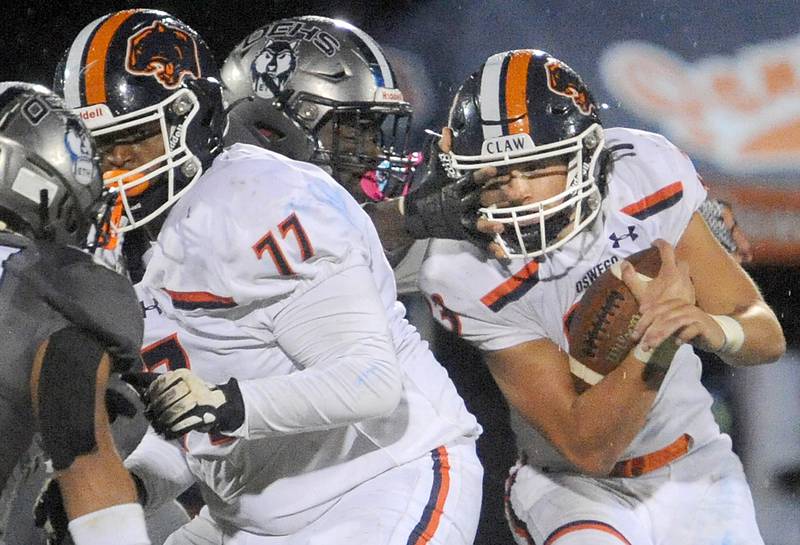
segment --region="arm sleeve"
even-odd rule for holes
[[[137,447],[124,462],[125,467],[141,479],[147,494],[147,502],[144,507],[147,513],[152,513],[168,502],[173,500],[192,485],[195,480],[187,465],[184,455],[176,443],[165,440],[157,436],[152,427],[148,427],[147,432]]]
[[[274,317],[273,325],[278,344],[300,370],[288,375],[239,382],[245,408],[245,420],[242,426],[226,435],[253,438],[329,429],[390,413],[399,403],[402,393],[402,373],[398,366],[385,312],[370,271],[365,265],[357,265],[332,275],[294,299]]]

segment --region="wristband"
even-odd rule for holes
[[[733,317],[725,315],[712,315],[709,316],[719,325],[723,332],[725,338],[722,346],[715,351],[720,354],[734,354],[738,352],[744,344],[745,338],[745,334],[741,323]]]

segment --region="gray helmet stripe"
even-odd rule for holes
[[[97,19],[85,27],[77,36],[70,47],[65,66],[64,88],[63,92],[66,105],[69,108],[77,108],[82,106],[81,95],[81,83],[85,79],[82,77],[67,77],[69,70],[80,70],[83,64],[83,56],[88,44],[97,28],[108,16],[106,15]]]
[[[506,54],[504,53],[499,53],[490,57],[486,62],[483,68],[481,76],[480,93],[480,114],[482,120],[491,121],[497,121],[501,119],[500,105],[501,83],[501,74]],[[484,140],[496,137],[502,136],[502,126],[499,124],[488,124],[482,123],[483,136]]]
[[[379,86],[390,88],[394,88],[395,84],[391,69],[385,56],[379,46],[370,36],[360,29],[345,22],[337,20],[336,25],[351,30],[361,40],[366,47],[366,52],[370,53],[375,60],[380,70],[380,76],[383,81],[379,82]]]

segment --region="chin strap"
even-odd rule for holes
[[[39,196],[39,204],[38,208],[39,222],[39,226],[35,233],[35,238],[42,240],[53,240],[53,231],[50,226],[49,207],[49,193],[47,189],[41,189]]]

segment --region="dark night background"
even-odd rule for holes
[[[626,2],[541,2],[514,0],[505,2],[396,0],[391,2],[345,1],[208,2],[194,1],[148,2],[7,2],[1,21],[0,80],[24,80],[50,85],[56,63],[77,33],[91,20],[118,9],[145,7],[167,10],[200,32],[221,63],[235,44],[256,28],[281,17],[314,14],[345,19],[371,34],[392,58],[405,58],[404,70],[399,70],[400,86],[419,114],[415,119],[415,143],[421,142],[423,128],[437,128],[443,125],[450,96],[460,82],[494,52],[521,47],[543,48],[565,60],[582,74],[601,102],[608,101],[607,125],[630,125],[656,131],[609,98],[598,74],[594,54],[611,41],[623,39],[641,39],[664,45],[689,60],[729,52],[756,35],[759,40],[780,39],[796,33],[800,10],[794,1],[770,1],[768,9],[760,2],[709,0],[699,9],[695,2],[645,0]],[[438,354],[486,430],[479,447],[486,466],[486,501],[477,543],[511,543],[501,513],[502,480],[514,457],[504,406],[493,383],[473,350],[440,329],[434,330]],[[796,312],[800,281],[798,267],[776,264],[762,264],[749,270],[783,323],[789,343],[795,348],[800,337],[800,321]],[[737,442],[737,411],[743,411],[728,387],[735,371],[709,359],[704,379],[722,402],[734,424],[729,431]],[[790,536],[764,540],[770,545],[794,542]],[[795,171],[775,183],[795,182]],[[797,505],[797,496],[784,501]]]

